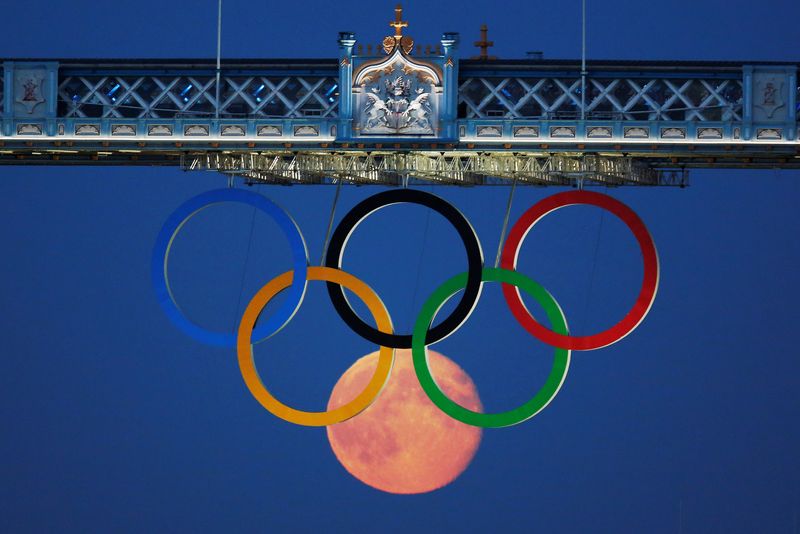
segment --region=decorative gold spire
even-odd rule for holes
[[[401,19],[403,9],[401,4],[397,4],[395,10],[395,19],[389,22],[389,26],[395,29],[395,36],[387,36],[383,41],[383,48],[386,54],[390,54],[399,45],[406,54],[410,54],[413,49],[413,40],[408,36],[404,36],[402,33],[402,29],[408,27],[408,22]]]
[[[401,4],[397,4],[395,8],[395,19],[389,23],[390,26],[395,28],[395,38],[398,42],[402,36],[402,28],[408,27],[408,22],[402,20],[402,13],[403,9]]]
[[[489,56],[488,51],[489,47],[495,46],[493,41],[488,41],[488,28],[486,24],[482,24],[480,28],[481,36],[481,40],[474,42],[474,46],[478,47],[480,50],[480,55],[471,59],[489,60],[492,59],[496,59],[496,56]]]

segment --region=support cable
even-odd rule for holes
[[[582,0],[582,49],[581,72],[581,120],[585,121],[585,103],[586,81],[586,73],[587,75],[586,66],[586,0]]]
[[[602,230],[605,214],[605,210],[600,210],[600,217],[597,229],[596,238],[589,277],[588,289],[586,293],[586,298],[583,311],[581,328],[579,332],[585,331],[586,324],[589,311],[589,306],[592,294],[594,283],[597,263],[597,259]]]
[[[328,224],[324,241],[322,253],[319,265],[324,266],[328,248],[330,236],[332,231],[336,208],[340,194],[341,187],[343,180],[341,177],[337,178],[338,182],[334,198],[332,205]]]
[[[248,263],[251,252],[252,245],[254,234],[254,229],[257,209],[254,205],[251,219],[250,228],[244,263],[240,285],[240,289],[234,313],[235,313],[232,333],[236,333],[239,322],[240,315],[239,310],[242,300]]]
[[[424,259],[427,240],[429,231],[430,215],[432,210],[428,209],[426,212],[426,219],[423,234],[422,245],[419,258],[416,276],[412,297],[411,308],[415,318],[418,313],[415,307],[421,277],[421,273]],[[432,194],[433,185],[432,183],[430,186],[430,191]],[[412,320],[412,324],[407,326],[413,327],[413,317]]]
[[[221,42],[222,20],[222,0],[218,0],[218,13],[217,36],[216,72],[216,95],[215,118],[219,120],[220,108],[221,106],[220,99],[221,58]]]
[[[515,176],[510,192],[507,204],[506,210],[499,241],[494,267],[497,268],[500,262],[505,236],[508,224],[514,195],[517,184],[517,177]]]

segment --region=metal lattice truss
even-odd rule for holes
[[[253,153],[226,153],[215,152],[195,155],[184,155],[182,161],[183,170],[211,170],[244,177],[254,181],[288,184],[322,184],[342,181],[363,184],[402,185],[414,180],[452,185],[500,185],[515,182],[533,185],[569,185],[591,183],[606,185],[686,185],[686,174],[667,171],[657,171],[632,158],[591,156],[572,157],[557,155],[540,156],[505,153],[437,153],[419,152],[397,153],[332,152],[316,153],[271,152]]]
[[[729,79],[601,79],[587,78],[586,83],[585,114],[587,119],[638,120],[742,121],[743,90],[741,80]],[[577,119],[581,113],[581,80],[573,78],[473,78],[462,80],[459,90],[460,116],[468,118],[507,118]]]
[[[219,108],[219,116],[224,118],[239,117],[264,117],[287,118],[315,116],[336,118],[338,110],[338,81],[337,77],[293,76],[223,76],[221,81],[219,106],[216,97],[216,81],[214,76],[65,76],[59,82],[59,117],[146,118],[201,117],[214,116]]]

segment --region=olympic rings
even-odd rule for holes
[[[647,314],[655,298],[660,275],[658,255],[651,235],[642,221],[628,206],[606,195],[584,191],[570,191],[553,195],[542,200],[527,210],[512,227],[502,253],[501,267],[515,271],[520,247],[526,235],[538,221],[551,212],[566,206],[579,204],[592,205],[607,210],[622,220],[632,232],[640,247],[644,262],[644,275],[641,289],[633,307],[617,324],[602,332],[588,336],[571,336],[554,332],[539,324],[524,307],[518,289],[503,283],[503,292],[507,303],[516,319],[535,337],[552,346],[576,350],[591,350],[604,347],[615,343],[633,331]]]
[[[151,265],[151,275],[161,306],[176,325],[193,338],[213,345],[236,346],[240,370],[247,388],[261,405],[276,416],[292,423],[309,426],[324,426],[347,420],[370,406],[387,382],[392,367],[395,348],[411,348],[416,374],[424,391],[435,405],[450,416],[464,423],[485,428],[510,426],[530,419],[546,407],[560,390],[569,368],[572,350],[592,350],[618,342],[639,325],[651,307],[656,294],[660,275],[659,260],[652,237],[639,217],[626,205],[605,195],[583,191],[564,192],[545,198],[527,210],[513,226],[502,251],[501,268],[484,268],[482,249],[475,231],[461,212],[443,199],[426,192],[405,189],[383,192],[363,200],[343,217],[332,236],[323,267],[308,267],[306,247],[299,229],[288,213],[260,195],[233,189],[220,189],[199,195],[187,201],[171,214],[158,236]],[[539,220],[552,211],[575,204],[591,205],[610,211],[626,224],[638,242],[644,260],[644,278],[636,302],[622,320],[607,330],[590,336],[570,336],[564,315],[557,302],[542,286],[515,270],[520,248],[527,234]],[[254,206],[273,218],[281,227],[290,243],[294,268],[270,281],[258,291],[246,308],[235,337],[202,329],[182,315],[172,297],[167,277],[167,259],[174,237],[191,217],[208,206],[225,201],[239,202]],[[301,411],[286,405],[275,398],[263,384],[253,361],[252,342],[275,334],[293,317],[302,302],[308,280],[325,281],[334,307],[346,323],[360,336],[380,345],[378,365],[366,388],[350,402],[334,410],[319,412]],[[480,296],[483,282],[500,282],[507,303],[513,315],[528,332],[555,349],[553,364],[545,384],[529,401],[512,410],[491,414],[470,411],[449,399],[437,385],[428,366],[426,347],[454,333],[471,314]],[[366,283],[341,270],[342,258],[348,240],[359,224],[374,211],[396,203],[416,203],[437,211],[455,227],[465,246],[469,270],[444,282],[423,304],[411,335],[394,334],[389,314],[381,300]],[[520,290],[535,298],[544,308],[553,329],[540,325],[527,310],[520,296]],[[350,289],[366,304],[377,325],[373,327],[359,318],[345,297],[344,288]],[[263,309],[274,296],[289,287],[289,296],[276,313],[256,329],[255,324]],[[435,327],[431,326],[440,308],[461,289],[464,293],[451,314]]]
[[[227,347],[234,347],[236,343],[236,335],[210,331],[191,322],[179,309],[173,297],[168,279],[168,258],[171,247],[176,236],[181,229],[191,218],[204,209],[215,204],[225,202],[236,202],[250,205],[270,216],[281,227],[289,242],[293,258],[293,270],[297,275],[292,284],[287,298],[276,312],[253,332],[255,339],[262,340],[272,336],[287,324],[295,314],[302,301],[306,288],[307,252],[305,242],[296,223],[286,211],[261,195],[248,191],[228,188],[209,191],[198,195],[186,201],[169,216],[158,235],[154,249],[151,264],[151,278],[160,305],[169,318],[178,328],[191,337],[206,344]]]
[[[449,298],[465,286],[467,274],[463,273],[452,278],[437,288],[424,304],[415,324],[413,336],[412,353],[415,371],[422,388],[434,404],[449,416],[466,424],[486,428],[496,428],[514,425],[530,419],[546,407],[558,393],[566,377],[570,361],[570,350],[556,347],[553,366],[544,385],[537,394],[523,405],[505,412],[490,414],[471,411],[451,400],[437,385],[428,365],[425,336],[436,314]],[[483,268],[482,278],[484,282],[501,282],[518,287],[536,299],[543,307],[550,321],[557,332],[566,335],[568,331],[565,317],[559,305],[543,287],[520,273],[500,268]]]
[[[378,364],[371,379],[363,391],[351,401],[333,410],[320,412],[310,412],[294,409],[282,403],[273,396],[263,384],[254,363],[250,338],[256,321],[267,303],[279,292],[293,284],[296,279],[293,272],[289,271],[273,279],[260,289],[247,306],[238,330],[237,345],[238,362],[244,380],[249,390],[262,406],[278,417],[292,423],[308,426],[324,426],[344,421],[358,414],[365,409],[375,400],[387,381],[393,364],[394,352],[392,348],[380,346]],[[368,285],[351,275],[343,271],[326,267],[308,267],[307,280],[322,280],[346,287],[355,293],[366,305],[375,318],[380,332],[392,332],[392,324],[388,312],[380,299]]]
[[[348,240],[359,224],[372,213],[387,206],[398,203],[412,203],[424,206],[434,210],[446,218],[456,229],[464,244],[468,260],[468,272],[464,294],[452,313],[439,324],[428,331],[426,339],[427,344],[442,340],[460,327],[475,307],[481,291],[481,271],[483,267],[483,254],[477,235],[469,222],[459,210],[438,196],[419,190],[399,189],[379,193],[362,201],[343,217],[331,238],[325,261],[326,266],[341,269],[343,252]],[[348,326],[362,337],[374,343],[395,348],[410,348],[412,344],[412,336],[380,332],[360,319],[347,301],[343,289],[335,284],[327,283],[328,292],[335,309]]]

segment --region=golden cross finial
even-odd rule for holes
[[[402,4],[397,4],[395,11],[395,19],[388,24],[395,29],[395,36],[386,36],[382,43],[385,54],[390,54],[395,48],[399,48],[407,54],[411,53],[413,49],[413,40],[408,36],[402,35],[402,28],[408,27],[408,22],[402,19]]]
[[[395,28],[395,37],[399,42],[399,38],[402,37],[402,28],[408,27],[408,22],[402,20],[402,4],[397,4],[395,11],[395,20],[390,22],[389,25]]]
[[[480,55],[477,59],[485,60],[490,59],[496,59],[488,55],[488,51],[489,47],[494,46],[494,41],[488,41],[488,28],[486,24],[482,24],[480,29],[481,35],[481,40],[474,43],[474,47],[475,46],[480,48]]]

